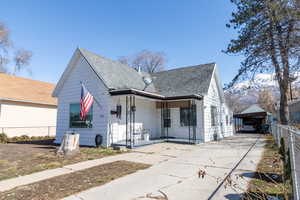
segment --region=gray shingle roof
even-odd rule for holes
[[[153,75],[154,85],[157,91],[161,94],[167,96],[182,96],[194,94],[203,95],[207,94],[209,86],[215,66],[215,63],[208,63],[210,64],[205,64],[194,66],[185,67],[164,71],[158,72]]]
[[[129,89],[129,88],[141,90],[145,89],[145,84],[142,78],[146,74],[140,74],[134,69],[126,65],[111,60],[103,57],[81,48],[79,48],[80,52],[85,58],[97,74],[102,80],[109,89]],[[151,85],[147,87],[146,91],[153,92],[156,90]]]
[[[267,112],[259,106],[260,105],[255,104],[253,105],[252,105],[240,113],[243,114],[254,113],[263,112]]]
[[[153,84],[149,85],[145,91],[150,92],[157,93],[163,95],[167,97],[178,96],[195,95],[204,95],[207,93],[214,69],[216,63],[213,63],[200,65],[180,68],[154,73],[152,76]],[[143,76],[150,75],[146,73],[139,73],[134,69],[126,65],[116,62],[93,53],[87,50],[80,48],[79,50],[93,69],[102,80],[106,86],[110,89],[120,90],[125,89],[133,89],[142,90],[145,88],[145,84],[143,80]]]

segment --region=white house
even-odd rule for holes
[[[32,136],[54,136],[55,134],[57,102],[51,95],[55,86],[56,85],[50,83],[28,79],[6,74],[0,72],[0,133],[6,133],[9,137],[25,135]]]
[[[128,66],[102,57],[86,50],[79,48],[74,53],[66,69],[62,75],[52,95],[58,98],[58,104],[56,142],[60,143],[64,133],[71,131],[80,133],[80,145],[95,145],[95,135],[101,135],[103,139],[102,146],[110,146],[116,144],[125,144],[130,147],[137,145],[160,141],[177,141],[193,143],[199,143],[221,138],[232,135],[232,113],[225,104],[223,91],[217,67],[215,63],[179,68],[160,72],[150,75],[143,72],[139,72]],[[86,120],[82,122],[79,118],[80,105],[79,105],[81,89],[80,82],[84,84],[96,100],[93,105]]]

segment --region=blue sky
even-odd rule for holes
[[[225,27],[234,8],[229,0],[142,0],[99,0],[91,1],[67,0],[63,1],[59,0],[23,0],[8,0],[1,3],[0,21],[5,23],[11,31],[11,35],[16,47],[28,49],[34,53],[30,66],[33,72],[31,78],[56,83],[70,59],[76,47],[82,47],[112,59],[116,59],[121,56],[131,55],[145,48],[154,51],[163,51],[167,54],[168,60],[167,69],[211,62],[217,62],[223,83],[229,82],[238,70],[242,57],[226,55],[220,51],[225,49],[229,41],[236,36],[236,32]],[[30,77],[27,73],[23,72],[21,76]]]

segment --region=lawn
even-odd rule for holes
[[[291,187],[289,183],[283,183],[283,163],[281,160],[281,156],[279,153],[278,148],[272,135],[265,135],[266,143],[265,148],[262,159],[260,161],[257,167],[256,172],[251,180],[249,184],[248,192],[245,199],[266,199],[266,195],[276,196],[283,199],[285,195],[290,195]]]
[[[52,140],[47,141],[37,141],[32,144],[22,144],[14,143],[4,144],[0,144],[0,180],[2,180],[14,177],[25,175],[44,170],[49,169],[61,167],[65,165],[72,164],[83,161],[95,159],[117,154],[122,152],[121,151],[117,151],[110,148],[104,148],[82,147],[80,149],[80,153],[76,155],[68,157],[62,157],[55,154],[57,146],[54,145]]]
[[[88,189],[93,187],[102,185],[111,181],[115,179],[135,172],[149,167],[149,165],[132,162],[124,161],[116,161],[114,162],[105,164],[86,169],[68,174],[59,176],[31,184],[15,188],[6,192],[0,193],[0,200],[57,200]]]

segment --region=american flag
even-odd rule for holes
[[[86,88],[82,82],[81,84],[81,91],[80,108],[80,119],[83,120],[86,118],[87,114],[93,103],[94,99],[94,98]]]

